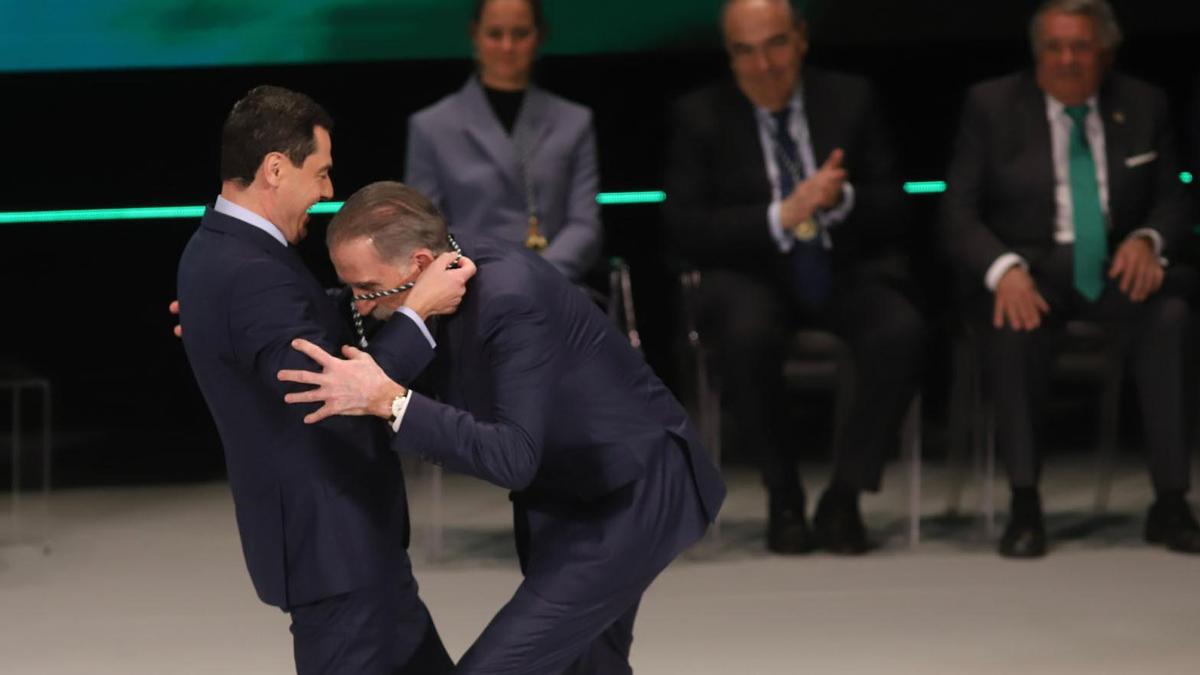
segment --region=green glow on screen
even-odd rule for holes
[[[62,210],[15,212],[0,212],[0,224],[50,223],[67,222],[149,220],[200,218],[203,214],[205,206],[165,206],[156,207]],[[596,195],[597,204],[611,206],[663,203],[668,197],[664,191],[603,192]],[[915,195],[938,194],[945,192],[947,184],[943,181],[912,181],[904,183],[903,188],[907,194]],[[325,215],[336,213],[344,202],[321,202],[310,208],[310,214]],[[1190,184],[1193,180],[1193,174],[1183,171],[1180,176],[1181,183]]]
[[[169,206],[165,207],[147,207],[11,212],[0,212],[0,224],[11,224],[147,220],[199,218],[204,214],[205,206]],[[660,203],[667,197],[662,191],[640,191],[636,192],[621,192],[599,193],[596,198],[597,203],[604,205],[618,205]],[[345,202],[319,202],[308,211],[312,214],[325,215],[336,213]]]
[[[35,71],[230,66],[353,62],[375,60],[470,58],[473,52],[467,33],[474,0],[131,0],[0,0],[0,71],[31,72]],[[543,5],[549,35],[541,51],[546,54],[628,53],[701,40],[716,47],[716,14],[721,0],[607,0],[600,2],[557,0]]]

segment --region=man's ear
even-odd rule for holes
[[[801,19],[796,21],[795,28],[795,32],[797,40],[797,50],[802,61],[807,55],[809,48],[808,25],[805,20]]]
[[[420,248],[413,252],[412,256],[419,268],[423,271],[437,258],[429,248]]]
[[[278,188],[285,166],[290,165],[290,161],[283,153],[277,152],[271,152],[264,156],[263,160],[259,168],[259,172],[266,184]]]

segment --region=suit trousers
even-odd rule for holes
[[[452,672],[453,664],[444,647],[426,607],[420,597],[408,561],[404,559],[392,582],[382,586],[371,586],[290,609],[297,675],[435,675]]]
[[[518,553],[525,578],[510,601],[503,607],[460,661],[456,673],[476,675],[618,675],[632,672],[629,661],[633,625],[641,597],[652,581],[682,550],[703,536],[708,523],[698,496],[686,453],[673,437],[649,455],[645,473],[638,481],[592,502],[574,502],[557,497],[513,494]]]
[[[855,365],[854,395],[839,447],[834,448],[834,481],[850,489],[872,491],[880,489],[884,453],[894,446],[901,421],[919,383],[924,347],[924,320],[899,284],[887,279],[835,277],[832,296],[823,309],[812,313],[801,312],[779,282],[733,270],[707,269],[703,271],[701,329],[706,336],[715,336],[717,367],[721,375],[722,398],[737,427],[744,448],[758,457],[765,485],[773,491],[799,490],[800,480],[795,458],[796,441],[783,436],[788,417],[783,367],[788,341],[794,330],[804,327],[830,331],[849,344]]]
[[[971,311],[976,328],[982,336],[983,361],[988,390],[995,407],[997,449],[1005,460],[1013,487],[1036,487],[1040,471],[1037,428],[1048,421],[1041,416],[1049,390],[1053,339],[1068,319],[1079,319],[1100,323],[1130,364],[1130,372],[1137,388],[1153,484],[1157,491],[1186,490],[1191,478],[1184,428],[1184,351],[1189,318],[1188,304],[1183,296],[1191,282],[1191,270],[1177,267],[1168,268],[1163,288],[1142,303],[1132,302],[1119,288],[1116,281],[1108,280],[1098,301],[1089,303],[1073,287],[1073,253],[1071,245],[1057,245],[1041,258],[1031,262],[1030,271],[1039,290],[1051,308],[1038,329],[1026,332],[992,326],[994,294],[979,295]]]

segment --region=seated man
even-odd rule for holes
[[[1108,71],[1121,35],[1106,0],[1047,0],[1030,23],[1036,69],[978,84],[966,96],[957,144],[950,165],[942,221],[946,243],[971,292],[965,309],[981,334],[990,393],[996,407],[997,445],[1007,462],[1012,489],[1012,516],[998,546],[1002,556],[1039,557],[1047,550],[1038,485],[1036,414],[1042,409],[1049,363],[1049,332],[1075,317],[1101,322],[1131,352],[1133,376],[1139,391],[1156,499],[1148,515],[1144,538],[1179,551],[1200,552],[1200,530],[1185,500],[1190,470],[1183,432],[1182,361],[1187,304],[1178,294],[1183,269],[1169,264],[1186,232],[1186,206],[1165,95],[1143,82]]]
[[[456,247],[434,205],[414,190],[396,182],[372,183],[353,195],[330,224],[327,243],[338,274],[357,295],[356,311],[388,320],[369,341],[379,366],[366,354],[346,347],[347,361],[337,360],[305,340],[296,345],[325,368],[325,372],[283,371],[279,379],[323,385],[309,392],[287,395],[290,402],[326,401],[307,421],[316,422],[333,413],[370,414],[392,419],[393,448],[512,490],[518,550],[526,579],[457,666],[456,673],[556,674],[565,672],[627,673],[634,618],[643,592],[672,559],[702,536],[726,496],[721,477],[682,409],[636,351],[595,306],[545,259],[524,247],[478,235],[461,234],[458,239],[477,267],[458,312],[440,319],[429,336],[424,322],[392,315],[414,290],[405,290],[443,252]],[[423,383],[415,392],[388,379],[379,367],[405,386],[423,372]]]
[[[767,547],[777,553],[803,553],[818,545],[837,553],[858,554],[869,548],[858,506],[859,493],[879,489],[884,453],[895,440],[903,415],[915,392],[921,368],[923,320],[908,296],[907,263],[898,244],[904,237],[903,195],[891,148],[871,85],[861,78],[801,66],[808,47],[804,21],[786,0],[729,0],[722,9],[722,28],[734,78],[684,97],[677,106],[668,160],[666,213],[677,250],[702,271],[701,328],[715,339],[724,397],[746,450],[757,454],[769,496]],[[814,514],[815,536],[806,525],[804,493],[795,462],[796,439],[783,436],[786,414],[782,367],[789,336],[804,325],[833,331],[850,345],[855,363],[854,395],[844,433],[838,434],[833,476]]]

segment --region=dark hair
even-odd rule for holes
[[[234,104],[223,125],[220,168],[221,181],[236,181],[244,185],[252,183],[263,158],[271,152],[280,152],[287,156],[293,165],[300,166],[316,149],[314,127],[320,127],[332,132],[333,120],[322,107],[306,95],[276,86],[262,85],[252,89]]]
[[[524,0],[529,7],[533,18],[533,22],[541,38],[545,39],[546,28],[541,0]],[[483,11],[490,0],[476,0],[473,7],[471,22],[472,26],[477,25],[481,20]]]
[[[449,250],[446,225],[443,217],[434,204],[418,191],[402,183],[391,181],[380,181],[368,185],[354,193],[331,220],[327,230],[327,246],[332,249],[339,244],[359,238],[371,240],[382,260],[389,262],[401,260],[418,248],[428,248],[437,255]]]

